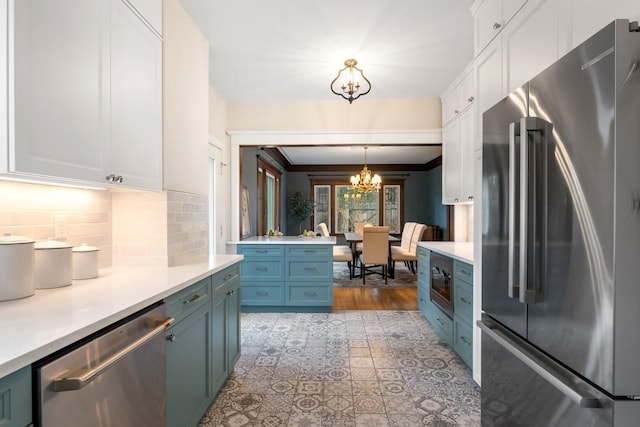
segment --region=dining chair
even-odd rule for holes
[[[389,256],[389,226],[371,226],[363,228],[363,246],[362,253],[359,258],[360,260],[360,270],[363,280],[363,284],[366,284],[366,274],[381,274],[387,285]],[[381,272],[375,271],[375,267],[381,267]]]
[[[398,247],[391,247],[391,275],[393,276],[395,269],[395,261],[401,261],[405,262],[412,273],[416,274],[415,265],[417,262],[417,242],[421,240],[423,234],[426,228],[426,224],[415,224],[413,231],[409,240],[408,247],[404,250],[402,244]],[[404,229],[403,231],[403,239],[404,237]]]
[[[350,281],[353,277],[352,266],[353,257],[354,257],[350,246],[344,245],[333,245],[333,262],[346,262],[348,267]],[[326,223],[318,223],[317,229],[321,236],[330,237],[330,234]]]

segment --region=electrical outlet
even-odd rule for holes
[[[65,215],[56,215],[54,221],[54,237],[59,238],[67,237],[67,216]]]

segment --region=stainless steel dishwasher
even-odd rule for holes
[[[37,425],[42,427],[83,426],[105,427],[114,426],[166,426],[166,383],[165,330],[174,320],[166,317],[166,305],[160,304],[139,312],[116,325],[76,345],[34,365],[37,382],[35,387],[37,403],[34,417]]]

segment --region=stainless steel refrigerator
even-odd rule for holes
[[[482,331],[482,376],[481,405],[483,426],[531,427],[640,426],[640,327],[640,34],[635,23],[617,19],[483,114],[482,319],[478,324]]]

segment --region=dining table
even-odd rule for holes
[[[361,243],[363,240],[363,233],[349,232],[345,232],[344,235],[345,240],[349,243],[352,252],[351,275],[353,277],[360,277],[355,275],[355,267],[358,254],[356,249],[357,243]],[[397,237],[389,233],[388,238],[389,243],[390,247],[393,243],[401,241],[398,237]],[[391,267],[392,261],[391,256],[391,252],[389,249],[388,266],[388,271],[391,272],[392,271]],[[393,278],[393,275],[389,275],[389,277]]]

